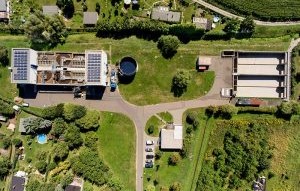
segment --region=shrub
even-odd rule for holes
[[[72,149],[80,147],[82,145],[83,141],[82,137],[81,137],[79,128],[74,125],[75,124],[70,124],[64,136],[64,138],[68,145],[70,149]]]
[[[192,125],[197,118],[197,113],[195,112],[188,112],[186,117],[186,121],[187,123]]]
[[[98,138],[95,132],[87,132],[86,134],[84,143],[86,147],[88,147],[93,150],[97,150],[97,144]]]
[[[3,147],[4,149],[8,149],[8,148],[11,144],[11,139],[9,137],[5,137],[3,140]]]
[[[26,159],[27,163],[31,163],[32,162],[32,158],[28,157],[26,157]]]
[[[174,182],[170,187],[170,189],[168,190],[173,191],[181,191],[181,184],[178,182]]]
[[[37,170],[41,173],[45,173],[47,168],[47,163],[43,160],[41,160],[37,162],[36,165]]]
[[[163,152],[159,150],[158,149],[155,153],[155,159],[158,160],[162,157]]]
[[[8,55],[8,51],[6,47],[0,46],[0,64],[3,66],[7,66],[9,63]]]
[[[186,130],[187,135],[188,134],[191,134],[193,130],[194,129],[190,126],[188,126]]]
[[[86,115],[81,118],[76,120],[75,122],[78,127],[80,127],[80,129],[84,131],[93,130],[97,130],[99,127],[99,123],[100,115],[98,111],[94,110],[90,110],[88,111],[87,111]]]
[[[174,76],[172,80],[172,85],[171,90],[173,93],[175,97],[180,97],[183,93],[187,91],[187,88],[190,82],[191,77],[190,73],[186,70],[179,70]]]
[[[76,105],[68,103],[66,104],[64,104],[64,108],[63,113],[64,118],[69,121],[73,121],[77,119],[82,118],[86,113],[86,108],[84,106]]]
[[[60,161],[64,159],[68,156],[69,151],[68,144],[64,142],[63,142],[56,144],[54,148],[53,149],[53,156],[55,161]]]
[[[16,138],[12,140],[12,143],[17,147],[21,147],[22,145],[22,140],[21,140],[17,138]]]
[[[8,176],[9,170],[10,170],[12,166],[11,163],[7,157],[4,157],[0,155],[0,180],[4,178],[7,174]]]
[[[221,105],[223,106],[219,106],[218,110],[219,116],[220,116],[225,119],[230,119],[234,116],[232,115],[236,115],[238,112],[238,108],[232,105]]]
[[[41,114],[43,118],[52,120],[53,119],[60,117],[62,117],[63,113],[64,104],[58,104],[58,105],[46,107],[42,110],[42,114]]]
[[[150,125],[147,130],[150,135],[154,133],[154,126],[152,125]]]
[[[269,172],[268,175],[268,179],[270,179],[274,177],[276,175],[272,172]]]
[[[157,46],[161,53],[165,58],[169,58],[173,57],[176,53],[180,43],[179,39],[175,36],[168,35],[166,36],[162,36],[158,39]]]
[[[180,160],[181,159],[179,154],[178,153],[174,153],[169,157],[168,162],[169,165],[173,165],[173,166],[177,165],[177,164]]]
[[[208,106],[205,110],[205,112],[206,116],[211,117],[218,111],[218,108],[214,106],[210,106],[212,105]]]

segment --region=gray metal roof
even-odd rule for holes
[[[52,5],[48,6],[43,6],[43,14],[48,15],[54,15],[59,13],[59,8],[55,5]]]
[[[180,20],[181,13],[179,12],[169,11],[168,8],[160,7],[155,7],[157,8],[153,8],[151,16],[151,19],[156,20],[158,20],[170,22],[179,22]]]
[[[0,12],[6,12],[7,11],[7,7],[6,0],[0,0]]]
[[[96,24],[98,19],[98,15],[97,12],[84,12],[83,24],[90,25],[94,25]]]
[[[194,23],[197,28],[201,28],[207,30],[211,30],[212,28],[212,22],[206,18],[198,17],[193,17],[193,25]]]

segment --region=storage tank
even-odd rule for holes
[[[119,67],[119,79],[121,83],[129,83],[133,80],[138,68],[137,62],[131,57],[125,57],[121,59]]]

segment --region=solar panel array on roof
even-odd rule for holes
[[[28,51],[24,50],[16,50],[14,53],[14,67],[16,70],[16,72],[14,74],[14,80],[27,80],[27,72],[28,58]]]
[[[101,54],[88,54],[87,74],[87,82],[100,82],[101,63]]]

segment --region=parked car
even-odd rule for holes
[[[153,168],[153,163],[146,163],[145,166],[145,168]]]
[[[144,150],[147,152],[153,152],[153,148],[148,147]]]
[[[146,145],[153,145],[154,143],[155,142],[151,140],[147,140],[146,143]]]
[[[150,159],[146,159],[146,161],[144,162],[148,163],[152,163],[154,162]]]
[[[146,155],[146,159],[153,159],[154,157],[154,155]]]

